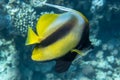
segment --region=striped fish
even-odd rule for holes
[[[33,50],[31,58],[35,61],[43,61],[56,60],[55,70],[58,72],[63,72],[67,70],[68,70],[69,67],[72,61],[73,61],[77,54],[81,54],[80,50],[82,50],[85,48],[89,47],[91,44],[91,42],[89,40],[89,24],[87,18],[81,13],[72,9],[67,8],[60,6],[48,4],[46,3],[45,5],[52,7],[54,7],[65,11],[67,11],[61,14],[45,14],[39,17],[36,27],[36,33],[35,33],[30,26],[28,29],[28,34],[26,42],[26,45],[32,45],[34,44],[35,46]]]

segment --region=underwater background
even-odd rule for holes
[[[120,80],[120,0],[0,0],[0,80]],[[79,57],[75,59],[67,72],[61,73],[56,73],[53,68],[54,68],[55,62],[53,61],[41,63],[42,62],[36,62],[31,60],[31,56],[32,46],[25,46],[25,42],[27,33],[28,26],[31,26],[34,30],[35,28],[36,22],[40,15],[47,13],[62,13],[60,10],[41,5],[42,2],[59,5],[62,6],[74,9],[81,12],[88,18],[90,25],[90,40],[94,46],[94,49],[90,52],[83,58]]]

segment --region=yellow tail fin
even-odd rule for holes
[[[40,43],[40,39],[34,32],[31,27],[28,27],[28,32],[27,39],[25,45],[29,45],[37,43]]]

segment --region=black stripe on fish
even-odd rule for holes
[[[89,23],[87,24],[85,24],[85,28],[84,28],[82,36],[77,48],[77,49],[82,50],[87,48],[92,47],[91,43],[89,39]]]
[[[61,26],[63,27],[61,27],[49,36],[38,45],[40,45],[44,47],[45,47],[53,43],[62,38],[66,35],[72,30],[75,25],[77,21],[75,17],[73,15],[70,20],[66,23]]]

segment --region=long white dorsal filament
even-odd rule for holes
[[[50,7],[56,8],[60,10],[66,11],[73,12],[73,9],[68,8],[66,7],[55,5],[47,3],[44,3],[42,4]]]

